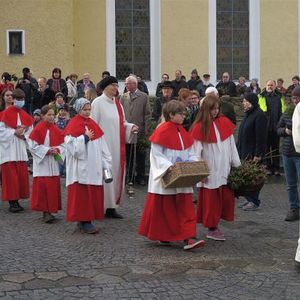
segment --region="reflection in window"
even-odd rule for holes
[[[221,78],[222,73],[229,72],[232,79],[237,79],[241,76],[249,77],[249,0],[217,0],[217,74],[217,78]]]
[[[133,73],[145,80],[150,80],[150,19],[149,0],[119,0],[115,2],[116,34],[116,74],[118,79],[124,79],[131,73]]]
[[[8,51],[9,49],[8,54],[24,54],[24,51],[23,46],[24,48],[23,41],[23,31],[9,31],[8,34],[8,44],[9,42]]]

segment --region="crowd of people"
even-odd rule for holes
[[[225,72],[216,86],[211,83],[209,74],[204,74],[201,80],[196,69],[191,71],[191,78],[187,81],[180,70],[176,70],[174,80],[170,82],[168,74],[163,74],[161,82],[157,86],[155,99],[150,106],[148,86],[137,75],[129,74],[125,81],[125,89],[122,95],[119,94],[117,78],[104,71],[101,79],[96,85],[92,82],[88,73],[83,74],[82,79],[77,81],[78,75],[74,73],[63,79],[60,68],[54,68],[50,80],[43,77],[35,79],[28,68],[23,68],[23,76],[13,85],[9,73],[3,73],[0,88],[0,160],[2,184],[2,200],[8,202],[10,212],[15,213],[25,210],[18,200],[31,197],[30,208],[41,212],[44,223],[54,223],[54,214],[61,210],[60,176],[66,176],[67,196],[66,220],[76,222],[80,230],[86,233],[98,233],[93,221],[105,218],[124,218],[117,210],[123,197],[125,183],[146,185],[146,153],[148,139],[151,145],[148,193],[138,231],[141,235],[164,244],[183,241],[183,249],[188,250],[205,246],[205,241],[196,239],[196,223],[202,223],[207,229],[206,238],[224,242],[225,236],[219,225],[221,219],[233,222],[235,203],[234,194],[227,184],[227,178],[232,167],[238,167],[242,160],[250,160],[260,164],[266,164],[269,176],[280,176],[280,163],[279,140],[283,139],[281,151],[290,208],[285,221],[299,221],[299,199],[297,189],[297,179],[300,175],[300,112],[297,104],[300,100],[299,76],[292,77],[292,85],[284,89],[283,79],[267,80],[265,88],[259,87],[258,80],[253,78],[247,87],[245,77],[240,77],[237,85],[230,78],[230,74]],[[193,202],[193,187],[183,188],[164,188],[161,179],[179,161],[195,161],[206,160],[210,173],[208,177],[197,184],[197,204],[195,209]],[[235,126],[237,122],[233,105],[227,100],[231,97],[241,97],[244,117],[239,127],[237,144],[234,137]],[[248,194],[245,201],[240,207],[245,211],[256,211],[260,205],[259,191]],[[29,191],[28,154],[33,157],[32,192]],[[300,241],[295,261],[300,261]]]

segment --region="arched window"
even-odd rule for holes
[[[231,78],[235,80],[242,76],[249,78],[249,0],[216,0],[217,46],[217,78],[220,79],[223,72],[230,72]]]

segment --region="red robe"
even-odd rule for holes
[[[68,185],[67,207],[66,216],[67,221],[75,221],[79,222],[86,221],[99,220],[104,218],[104,199],[103,186],[94,185],[86,184],[81,184],[77,182],[73,182],[75,183]],[[90,143],[94,140],[102,137],[103,133],[102,129],[99,126],[94,120],[90,118],[86,118],[79,115],[76,115],[69,123],[64,132],[65,135],[70,135],[74,137],[79,137],[85,133],[86,127],[94,132],[94,136]]]
[[[184,193],[171,195],[165,195],[150,193],[148,193],[141,220],[138,232],[144,236],[151,240],[168,241],[180,241],[191,238],[196,236],[196,218],[195,209],[192,200],[192,194],[188,193]],[[190,135],[182,126],[169,121],[159,126],[154,132],[150,138],[150,142],[158,144],[166,148],[177,150],[181,151],[182,147],[178,133],[180,131],[184,149],[191,147],[193,140]]]
[[[217,228],[220,222],[220,219],[223,219],[227,221],[234,221],[234,210],[235,202],[234,193],[227,186],[223,185],[218,188],[214,189],[210,189],[202,187],[199,189],[197,205],[197,222],[202,223],[204,227],[209,228]],[[229,119],[223,116],[221,116],[213,120],[219,132],[221,141],[225,140],[233,134],[235,126]],[[214,127],[212,122],[211,124],[208,138],[206,141],[203,135],[201,128],[201,123],[197,123],[191,128],[190,132],[194,139],[202,142],[203,143],[217,143],[216,133]]]
[[[61,193],[60,176],[50,176],[34,176],[32,184],[31,205],[30,206],[32,210],[53,213],[57,213],[58,210],[61,210]],[[64,137],[61,130],[53,123],[50,124],[43,121],[40,121],[30,134],[29,138],[34,141],[39,145],[44,145],[46,134],[49,129],[49,147],[57,147],[61,145],[64,141]]]
[[[29,190],[29,177],[27,163],[26,161],[9,161],[1,164],[2,188],[2,201],[8,201],[29,198],[30,193]],[[33,123],[34,119],[22,109],[18,108],[13,105],[1,112],[1,121],[11,128],[15,129],[17,128],[18,114],[22,125],[26,127],[30,127]]]

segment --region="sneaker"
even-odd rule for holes
[[[106,209],[105,217],[108,218],[123,219],[123,216],[117,212],[115,208],[110,208]]]
[[[286,219],[285,217],[285,221],[294,221],[299,220],[299,209],[290,209],[287,214]]]
[[[13,200],[15,201],[9,201],[9,212],[15,213],[19,212],[24,211],[24,208],[20,206],[20,205],[17,200]]]
[[[19,211],[24,211],[24,209],[20,204],[18,201],[16,202],[19,209]]]
[[[81,228],[83,232],[89,234],[93,234],[98,233],[98,229],[90,222],[80,222],[82,223],[82,227]]]
[[[158,241],[159,245],[168,246],[170,246],[172,244],[168,241]]]
[[[250,201],[246,201],[243,203],[238,205],[238,208],[242,208],[248,204],[249,202]]]
[[[241,208],[245,211],[254,211],[258,210],[258,206],[253,203],[254,202],[250,202],[246,205],[242,207],[244,208]]]
[[[186,245],[182,248],[185,250],[189,250],[197,248],[203,248],[205,245],[205,241],[203,240],[189,239],[186,241]]]
[[[52,223],[55,219],[55,217],[51,214],[48,212],[43,212],[43,221],[46,223]]]
[[[282,174],[278,171],[275,171],[274,174],[275,176],[280,177],[281,175]]]
[[[212,230],[208,231],[207,235],[205,236],[209,239],[212,239],[218,241],[224,241],[226,240],[224,235],[222,231],[218,229],[214,229],[216,230]]]

